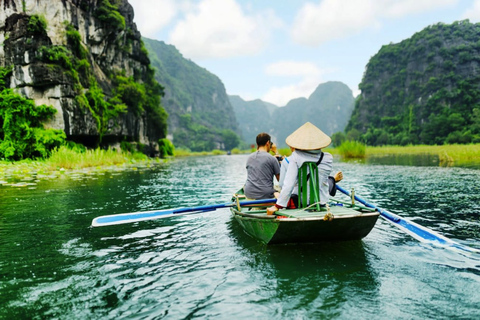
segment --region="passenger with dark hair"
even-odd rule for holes
[[[278,195],[274,188],[273,178],[275,177],[279,181],[280,167],[279,162],[276,157],[272,156],[269,152],[273,151],[278,157],[276,144],[272,143],[270,135],[266,133],[260,133],[256,138],[257,150],[249,156],[246,166],[247,170],[247,180],[244,187],[245,196],[250,199],[268,199]]]

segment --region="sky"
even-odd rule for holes
[[[238,95],[246,101],[260,99],[283,107],[292,99],[310,96],[319,84],[329,81],[340,81],[348,86],[356,97],[360,92],[358,87],[369,59],[377,53],[383,45],[400,42],[430,25],[441,22],[449,24],[455,21],[467,19],[474,23],[480,22],[480,0],[277,0],[129,0],[135,11],[134,20],[142,36],[174,45],[182,55],[220,78],[228,95]]]

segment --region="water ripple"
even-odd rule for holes
[[[0,318],[139,319],[165,319],[202,318],[212,319],[241,318],[308,319],[312,318],[371,319],[477,318],[480,298],[480,257],[419,242],[381,218],[370,234],[361,241],[319,244],[266,246],[249,237],[232,218],[227,208],[204,213],[102,228],[89,227],[92,218],[99,215],[191,206],[228,202],[232,194],[244,183],[246,155],[180,159],[140,172],[123,172],[112,179],[107,175],[83,181],[84,185],[72,185],[63,179],[59,185],[43,183],[34,190],[16,189],[1,190],[0,223]],[[341,183],[345,189],[355,188],[356,194],[368,201],[471,247],[479,248],[480,206],[479,169],[366,165],[336,162],[334,170],[342,170],[345,178]]]

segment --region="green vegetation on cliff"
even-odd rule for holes
[[[447,25],[442,23],[430,26],[399,43],[386,45],[369,61],[360,88],[362,93],[356,101],[355,108],[346,130],[350,136],[357,137],[369,145],[387,145],[463,143],[480,142],[480,24],[473,24],[466,20]]]
[[[53,149],[63,144],[66,138],[65,134],[62,130],[44,129],[42,122],[52,117],[56,110],[49,106],[43,105],[35,106],[34,100],[29,100],[9,89],[5,87],[6,80],[12,71],[8,68],[0,68],[0,159],[11,160],[19,160],[27,158],[43,158],[48,157]]]
[[[145,79],[136,76],[126,77],[124,72],[111,71],[108,75],[112,86],[108,97],[94,75],[93,68],[88,58],[89,50],[83,46],[79,32],[70,24],[66,24],[67,46],[43,46],[39,48],[39,54],[37,58],[68,77],[73,84],[76,96],[76,101],[83,109],[88,110],[96,121],[99,138],[95,146],[101,145],[103,136],[109,133],[116,119],[122,114],[130,112],[138,116],[147,113],[147,120],[154,128],[163,128],[162,133],[156,138],[161,139],[166,136],[167,126],[166,122],[168,116],[160,104],[160,98],[163,94],[163,89],[154,78],[152,69],[147,70]],[[103,1],[101,9],[102,17],[106,22],[112,19],[118,20],[118,11],[113,10],[114,6],[108,5],[109,1]],[[108,17],[106,9],[116,11]],[[123,29],[126,22],[123,20]]]
[[[215,149],[231,150],[240,143],[238,124],[222,83],[219,78],[189,60],[185,59],[174,46],[163,43],[165,42],[142,38],[148,51],[152,66],[155,68],[155,79],[165,87],[165,96],[162,103],[169,115],[168,122],[169,132],[172,136],[175,147],[187,148],[193,151],[209,151]]]
[[[13,21],[4,29],[5,39],[2,45],[4,61],[2,65],[12,65],[0,70],[0,159],[15,160],[26,158],[47,158],[54,148],[65,144],[72,145],[79,143],[92,147],[118,146],[119,142],[131,143],[134,150],[158,156],[158,142],[166,137],[167,115],[160,103],[164,88],[154,79],[154,71],[150,67],[148,58],[125,1],[101,0],[96,5],[88,6],[84,2],[77,4],[84,12],[82,18],[96,18],[96,35],[102,37],[103,54],[99,54],[90,48],[93,36],[81,33],[85,27],[76,18],[50,27],[43,15],[12,14],[7,18]],[[65,35],[66,42],[61,45],[53,45],[48,32],[54,31],[60,39]],[[40,105],[24,97],[33,97],[42,101],[55,101],[55,107]],[[48,120],[50,125],[65,130],[52,130],[42,128]],[[56,109],[64,114],[58,115]],[[10,88],[12,84],[18,87]]]

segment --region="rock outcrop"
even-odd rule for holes
[[[140,34],[133,21],[133,9],[126,0],[111,1],[101,0],[0,0],[0,68],[14,68],[7,85],[37,104],[52,105],[58,112],[46,126],[66,131],[67,139],[90,146],[118,145],[121,141],[137,143],[145,153],[154,156],[158,150],[158,139],[166,137],[166,113],[160,105],[162,88],[154,79],[147,52],[143,47]]]
[[[480,142],[480,24],[473,24],[466,20],[448,24],[439,23],[428,27],[409,38],[395,44],[384,45],[368,62],[360,87],[361,94],[357,101],[347,128],[349,135],[358,137],[370,145],[392,144],[396,145],[419,144],[466,143]]]

